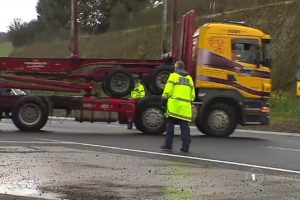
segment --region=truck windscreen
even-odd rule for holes
[[[261,55],[260,51],[259,41],[254,39],[233,39],[232,42],[232,57],[234,61],[242,62],[252,64],[257,64],[257,61],[260,60],[260,55]]]

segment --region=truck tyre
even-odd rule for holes
[[[151,97],[150,97],[140,101],[137,107],[137,111],[135,120],[134,121],[136,128],[145,134],[158,135],[160,135],[165,132],[165,121],[164,112],[161,107],[160,102],[160,97],[153,96]]]
[[[143,132],[142,129],[141,125],[140,127],[140,122],[137,120],[135,120],[133,121],[136,128],[138,130],[142,132]]]
[[[199,130],[203,133],[208,136],[215,137],[227,137],[233,133],[236,128],[237,124],[237,116],[234,108],[231,106],[227,104],[221,103],[216,103],[206,110],[201,120],[198,116],[198,119],[196,123]]]
[[[172,67],[166,66],[157,66],[150,76],[148,82],[148,88],[151,93],[157,95],[159,95],[163,93],[164,87],[167,81],[170,74],[171,73],[173,72]]]
[[[107,79],[105,80],[103,84],[104,84],[103,87],[106,93],[111,96],[117,98],[123,97],[129,95],[131,91],[134,87],[134,80],[131,74],[125,70],[121,69],[116,69],[118,70],[115,70],[109,74]]]
[[[48,119],[49,112],[48,108],[46,104],[41,98],[37,97],[24,96],[19,99],[15,104],[12,110],[12,120],[16,127],[22,131],[29,131],[33,132],[38,131],[42,128],[43,128],[46,123]]]
[[[206,135],[204,132],[204,127],[203,129],[204,124],[201,118],[200,117],[200,112],[195,122],[195,124],[198,130],[202,133]]]

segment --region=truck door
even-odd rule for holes
[[[259,38],[233,38],[231,41],[231,50],[232,60],[240,65],[239,69],[237,69],[239,73],[235,76],[236,82],[240,87],[244,97],[249,98],[260,98],[266,95],[268,95],[265,88],[264,79],[269,79],[270,73],[264,69],[261,63],[262,57],[263,55],[261,42]]]

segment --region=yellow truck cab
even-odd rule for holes
[[[267,50],[266,46],[271,40],[270,36],[257,29],[248,26],[242,23],[226,21],[228,22],[212,22],[204,25],[197,29],[193,37],[193,60],[196,67],[195,84],[200,104],[199,114],[196,123],[199,130],[207,135],[223,137],[231,134],[235,129],[237,124],[244,125],[267,125],[269,122],[269,111],[268,100],[271,90],[270,67],[270,60],[267,56]]]

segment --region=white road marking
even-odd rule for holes
[[[5,144],[64,144],[64,142],[51,142],[47,141],[49,142],[35,141],[0,141],[0,143]]]
[[[300,149],[288,148],[277,147],[273,146],[270,146],[265,148],[280,150],[291,151],[296,152],[300,152]]]
[[[43,138],[32,138],[34,139],[42,141],[47,141],[55,143],[70,143],[68,142],[64,142],[60,140],[49,139]]]
[[[291,133],[281,132],[265,131],[250,130],[236,129],[235,132],[244,133],[248,133],[261,134],[272,135],[287,136],[291,136],[300,137],[300,133]]]
[[[182,155],[173,154],[157,152],[153,152],[149,151],[132,149],[116,147],[111,146],[99,145],[91,144],[87,143],[71,142],[69,141],[55,140],[40,138],[35,138],[37,139],[47,141],[58,142],[66,144],[80,145],[83,146],[96,147],[110,149],[114,150],[131,152],[140,153],[163,156],[177,158],[181,158],[193,160],[204,161],[208,162],[225,164],[230,165],[247,167],[263,169],[281,172],[291,173],[300,174],[300,171],[286,169],[271,167],[259,165],[255,165],[251,164],[228,161],[227,161],[212,159],[197,157]]]

